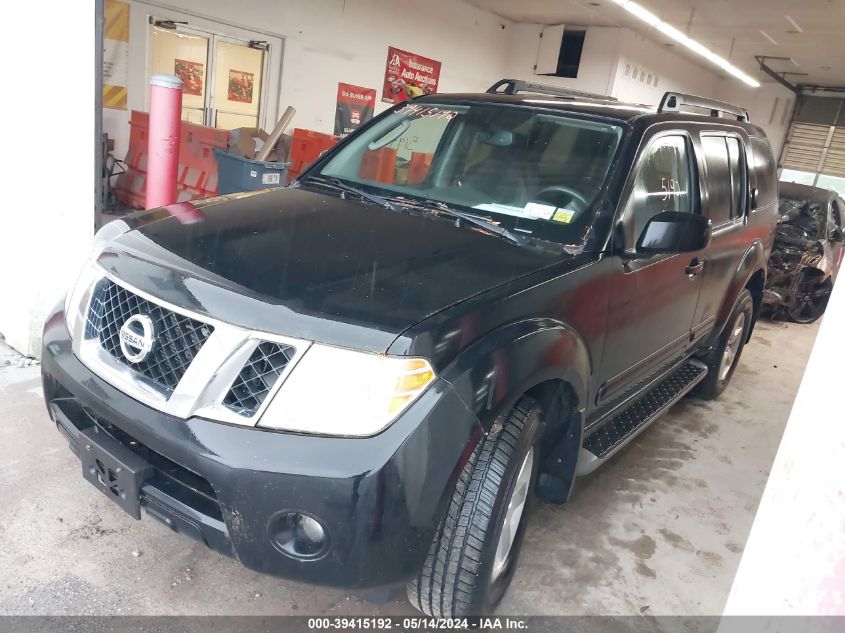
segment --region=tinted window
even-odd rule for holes
[[[745,211],[746,193],[747,189],[746,182],[746,169],[743,157],[742,145],[739,139],[735,137],[726,137],[730,167],[731,179],[731,218],[736,218],[744,215]]]
[[[651,217],[663,211],[692,212],[690,177],[690,167],[685,137],[679,136],[667,136],[657,140],[646,150],[646,154],[629,197],[626,213],[626,242],[628,247],[633,247]]]
[[[732,209],[732,183],[728,149],[725,137],[717,136],[703,136],[702,141],[706,165],[708,200],[707,213],[715,227],[731,220]]]
[[[845,202],[841,199],[835,199],[832,206],[833,212],[833,217],[834,221],[839,228],[845,227]]]
[[[775,160],[770,146],[767,140],[762,138],[752,138],[751,141],[754,157],[754,166],[758,191],[758,209],[777,202],[777,170]]]

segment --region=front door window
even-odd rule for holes
[[[645,226],[652,217],[664,211],[682,212],[687,213],[692,212],[692,194],[690,178],[690,166],[685,138],[681,136],[665,136],[654,141],[644,158],[630,194],[625,214],[626,247],[630,249],[634,247]]]

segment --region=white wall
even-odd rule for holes
[[[30,77],[25,83],[35,91],[26,100],[26,125],[4,125],[3,136],[6,149],[4,205],[0,249],[0,330],[9,344],[25,354],[35,354],[40,346],[40,335],[47,312],[63,295],[64,290],[80,267],[88,250],[93,231],[94,188],[95,96],[94,56],[95,26],[94,3],[49,2],[50,19],[44,20],[45,5],[40,3],[17,3],[9,16],[17,25],[37,24],[39,36],[50,46],[33,46],[31,32],[25,28],[7,28],[0,40],[0,55],[6,60],[18,60],[24,50],[27,68],[44,69],[42,82]],[[7,99],[3,103],[3,121],[21,121],[20,104]]]
[[[442,61],[439,92],[482,91],[501,78],[508,54],[513,23],[461,0],[429,0],[423,5],[412,0],[322,0],[269,2],[265,0],[180,0],[165,4],[131,0],[129,109],[147,110],[145,96],[148,14],[164,15],[170,9],[218,21],[224,33],[227,25],[258,29],[283,37],[284,47],[279,113],[289,104],[298,110],[290,126],[333,133],[337,85],[339,81],[377,89],[376,114],[390,106],[380,102],[388,45]],[[117,138],[116,155],[124,156],[128,134],[128,112],[105,110],[105,131]]]
[[[222,33],[230,26],[257,29],[280,36],[284,40],[279,111],[291,104],[298,110],[291,126],[333,132],[336,85],[340,81],[377,89],[376,113],[389,106],[380,100],[388,44],[442,61],[440,92],[483,90],[502,77],[520,78],[614,96],[621,100],[656,105],[665,91],[674,90],[740,103],[752,112],[752,120],[764,126],[777,153],[787,130],[780,117],[790,93],[779,85],[768,83],[758,90],[746,90],[738,80],[721,77],[704,62],[699,64],[627,27],[588,27],[578,78],[572,79],[533,75],[542,25],[514,23],[460,0],[429,0],[424,7],[412,0],[313,0],[309,2],[252,0],[175,0],[167,4],[154,0],[131,0],[129,109],[147,110],[145,89],[147,69],[149,14],[164,16],[170,10],[216,21]],[[128,112],[104,110],[104,130],[117,139],[116,155],[124,156],[128,139]],[[652,76],[650,84],[640,79],[642,72]],[[631,75],[632,69],[639,71],[636,80]]]
[[[564,78],[549,76],[538,76],[534,74],[534,67],[537,57],[539,42],[539,36],[543,27],[537,24],[521,23],[512,25],[510,32],[510,41],[503,76],[540,82],[545,84],[603,94],[611,94],[619,53],[622,34],[626,29],[618,27],[588,27],[586,33],[579,70],[577,78]]]
[[[613,85],[613,95],[621,100],[650,105],[657,105],[666,91],[676,91],[714,98],[719,89],[721,79],[707,67],[706,63],[697,64],[678,54],[673,49],[654,42],[635,31],[625,28],[622,35],[619,50],[619,60]],[[637,77],[632,77],[636,69]],[[630,74],[626,74],[630,68]]]
[[[505,76],[534,80],[552,85],[611,95],[621,100],[656,106],[666,91],[683,92],[734,103],[747,109],[753,122],[762,127],[767,134],[777,157],[783,144],[795,101],[794,94],[779,84],[768,81],[755,90],[732,78],[723,76],[705,62],[698,63],[677,53],[674,49],[656,43],[634,30],[620,27],[588,27],[578,78],[571,79],[533,75],[533,67],[537,57],[538,39],[542,26],[534,24],[515,24],[510,30],[511,40]]]

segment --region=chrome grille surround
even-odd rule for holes
[[[311,342],[248,329],[223,322],[203,314],[199,314],[153,296],[115,277],[97,265],[94,265],[93,280],[81,297],[82,309],[73,312],[77,315],[71,329],[75,334],[72,343],[74,353],[86,367],[117,389],[136,400],[168,415],[182,419],[196,416],[240,425],[255,426],[274,395],[310,346]],[[123,360],[115,356],[102,345],[99,336],[89,336],[95,331],[89,321],[89,315],[98,290],[109,282],[153,305],[172,313],[179,319],[186,318],[209,326],[209,336],[198,349],[172,390],[168,391]],[[277,344],[289,350],[288,362],[280,368],[277,377],[250,416],[248,412],[238,413],[223,402],[257,348],[267,342]]]
[[[214,328],[206,323],[172,311],[137,295],[106,278],[96,284],[88,310],[85,331],[86,338],[97,338],[104,349],[115,358],[159,387],[164,394],[169,395],[176,387],[194,358],[211,335]],[[130,362],[122,352],[120,342],[120,330],[129,318],[137,314],[147,315],[155,325],[156,344],[147,357],[136,363]]]

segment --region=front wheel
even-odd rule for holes
[[[707,355],[704,359],[708,367],[708,374],[696,388],[694,394],[704,399],[715,399],[722,393],[730,381],[737,366],[746,341],[749,335],[753,317],[753,299],[749,290],[745,288],[739,296],[726,326],[717,344]]]
[[[418,609],[431,617],[460,617],[490,613],[502,598],[512,578],[525,529],[526,511],[532,500],[538,467],[539,450],[534,447],[541,434],[541,409],[534,399],[525,396],[516,405],[498,429],[494,429],[479,442],[461,473],[446,514],[437,530],[426,560],[418,577],[408,584],[408,599]]]

